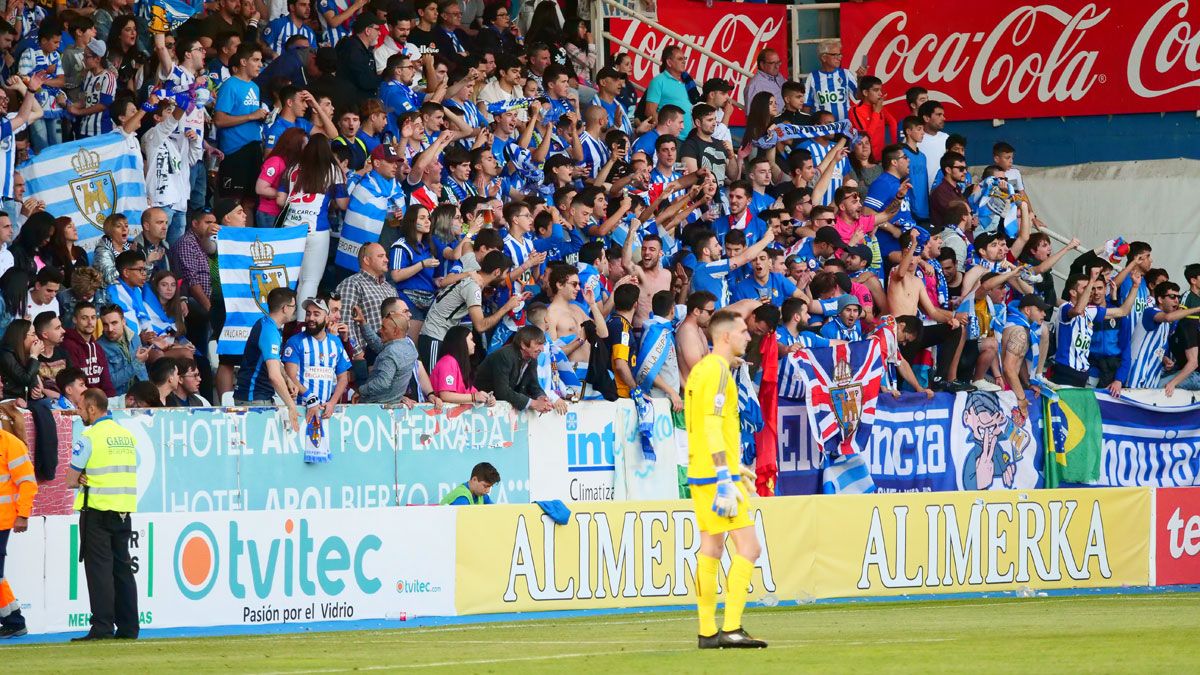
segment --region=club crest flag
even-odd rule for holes
[[[879,337],[823,348],[800,350],[794,354],[800,366],[799,370],[807,396],[807,409],[812,432],[826,454],[833,457],[860,453],[867,447],[875,417],[884,366],[884,360]]]
[[[147,205],[144,177],[140,167],[140,157],[118,131],[47,148],[19,168],[27,183],[27,196],[43,200],[49,213],[57,217],[69,217],[77,225],[80,246],[90,251],[102,235],[102,227],[105,219],[114,213],[124,213],[131,223],[130,238],[136,236],[141,214]]]
[[[136,12],[152,33],[169,33],[203,10],[203,0],[139,0],[136,4]]]
[[[268,313],[267,296],[276,288],[296,288],[308,230],[307,225],[286,228],[247,228],[225,227],[218,233],[218,262],[220,270],[220,283],[226,311],[226,320],[218,342],[218,354],[242,354],[248,337],[255,323]]]

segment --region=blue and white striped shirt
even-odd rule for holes
[[[320,0],[317,5],[323,32],[320,45],[335,47],[342,38],[352,34],[351,29],[355,16],[344,22],[339,26],[331,26],[326,19],[326,13],[331,12],[336,15],[346,11],[350,5],[344,0]]]
[[[607,148],[602,140],[597,139],[585,130],[580,135],[580,142],[583,158],[582,164],[588,168],[588,176],[593,179],[597,176],[599,171],[609,159],[612,152]]]
[[[297,396],[297,403],[308,406],[322,405],[331,400],[336,387],[337,377],[350,369],[351,365],[340,337],[326,334],[321,340],[304,331],[291,337],[285,345],[282,356],[283,364],[291,363],[299,366],[299,380],[304,391]]]
[[[302,35],[308,39],[310,44],[315,48],[318,44],[315,32],[306,24],[302,23],[298,26],[293,22],[290,16],[286,15],[270,21],[263,34],[263,41],[277,54],[282,54],[286,41],[295,35]]]
[[[1154,317],[1162,310],[1152,306],[1145,308],[1137,318],[1130,352],[1131,358],[1128,380],[1124,385],[1129,388],[1158,388],[1164,371],[1163,357],[1166,353],[1169,338],[1175,326],[1175,322],[1155,322]]]
[[[519,240],[509,233],[503,240],[505,254],[512,260],[513,269],[520,267],[535,250],[535,242],[533,237],[527,235]],[[531,284],[535,276],[535,272],[531,267],[518,281],[524,285]]]
[[[833,205],[835,192],[842,186],[845,175],[851,174],[852,168],[847,157],[833,163],[828,169],[833,174],[828,186],[824,195],[813,195],[813,204]],[[835,144],[822,145],[815,142],[810,142],[802,146],[811,152],[814,166],[818,166],[834,148]]]
[[[16,146],[15,135],[26,128],[24,124],[13,128],[11,120],[16,117],[16,113],[9,113],[6,118],[0,119],[0,162],[4,162],[0,170],[0,196],[10,199],[14,196],[15,171],[16,163]]]
[[[117,83],[115,75],[110,70],[103,70],[100,74],[87,73],[83,85],[84,105],[89,106],[101,104],[108,108],[113,102]],[[112,131],[113,125],[108,109],[87,115],[80,119],[79,126],[80,136],[87,137],[95,136]]]
[[[806,97],[805,105],[815,111],[827,111],[832,113],[837,120],[847,119],[854,98],[857,94],[857,83],[855,75],[844,67],[828,73],[819,70],[809,73],[805,82]],[[815,157],[813,163],[818,163]]]

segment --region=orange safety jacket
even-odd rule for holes
[[[12,528],[17,517],[30,517],[33,506],[34,498],[38,491],[38,486],[26,444],[9,432],[0,429],[0,530],[7,530]]]

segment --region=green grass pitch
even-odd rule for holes
[[[952,672],[961,673],[1152,672],[1195,673],[1196,644],[1200,644],[1200,593],[1147,594],[818,605],[747,609],[746,628],[771,643],[767,651],[696,651],[693,612],[657,612],[566,619],[408,629],[94,643],[6,645],[0,653],[21,672],[76,672],[87,669],[132,673],[155,672],[318,673],[350,672],[543,673],[639,673]]]

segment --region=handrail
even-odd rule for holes
[[[753,77],[755,74],[741,65],[722,57],[691,39],[665,27],[655,19],[619,3],[614,0],[599,0],[592,5],[605,5],[619,9],[625,14],[642,22],[653,26],[656,30],[706,56],[710,59],[748,77]],[[609,34],[610,38],[615,37]]]

